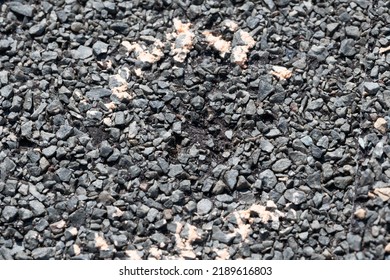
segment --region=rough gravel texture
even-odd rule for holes
[[[390,259],[390,147],[389,143],[390,75],[390,4],[386,1],[351,0],[315,1],[270,0],[258,1],[209,0],[105,1],[73,0],[50,1],[2,1],[0,8],[0,259]]]

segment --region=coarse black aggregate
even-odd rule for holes
[[[218,0],[106,0],[0,1],[0,259],[324,259],[390,259],[390,147],[389,143],[390,81],[390,3],[385,1],[352,0],[310,1],[278,0],[249,1]],[[237,64],[231,48],[224,56],[205,39],[205,30],[230,43],[232,48],[247,48],[247,61]],[[137,50],[129,50],[125,42],[145,48],[150,60],[142,59]],[[278,78],[274,66],[284,67],[291,71],[291,77]],[[189,24],[190,35],[175,29],[176,20]],[[246,34],[254,39],[254,47],[247,47]]]

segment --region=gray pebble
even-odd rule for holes
[[[141,171],[140,167],[136,166],[137,165],[134,165],[130,166],[128,170],[129,172],[130,178],[132,179],[136,178],[140,175]]]
[[[237,170],[233,169],[234,170],[230,170],[226,171],[223,177],[224,179],[224,181],[228,187],[232,190],[235,188],[237,182],[237,178],[239,174],[239,172]]]
[[[309,257],[311,257],[315,252],[315,251],[312,247],[308,246],[307,246],[303,248],[303,252],[304,256]]]
[[[14,112],[19,112],[21,110],[23,102],[23,99],[19,96],[14,96],[12,100],[12,102],[10,110]]]
[[[377,159],[381,159],[381,158],[383,154],[384,149],[383,142],[378,142],[375,146],[373,150],[373,156],[377,158]]]
[[[261,77],[259,80],[258,97],[259,101],[263,101],[274,91],[274,87],[267,77]]]
[[[213,226],[212,229],[212,236],[211,238],[225,244],[226,244],[230,245],[234,238],[234,235],[232,234],[227,234],[221,231],[219,227],[215,226]]]
[[[0,71],[0,83],[4,85],[0,90],[0,95],[6,98],[10,98],[12,96],[13,90],[13,86],[8,84],[8,73],[10,72],[2,70],[4,71]]]
[[[55,256],[55,247],[42,247],[34,249],[31,253],[33,259],[38,260],[47,260]]]
[[[267,189],[271,189],[272,188],[276,185],[277,181],[277,179],[275,175],[272,170],[268,169],[260,173],[259,177],[262,182],[262,186]]]
[[[28,121],[28,122],[22,124],[21,127],[21,135],[27,138],[32,138],[33,121],[32,123],[32,121]]]
[[[311,111],[315,111],[321,109],[324,103],[323,99],[321,98],[317,98],[319,99],[311,100],[310,100],[308,104],[306,109]]]
[[[56,137],[61,140],[65,140],[69,138],[73,133],[73,127],[72,127],[68,125],[61,125],[57,132],[56,133]]]
[[[113,149],[109,143],[105,140],[100,143],[99,150],[100,156],[104,157],[102,158],[106,158],[108,157],[112,154],[113,150]]]
[[[356,54],[356,50],[354,44],[355,46],[355,40],[351,39],[345,39],[341,42],[339,51],[342,55],[350,57],[350,56],[354,56]]]
[[[144,92],[148,94],[153,94],[154,91],[149,86],[145,85],[139,85],[139,88]]]
[[[355,39],[358,39],[360,36],[360,31],[359,27],[355,26],[348,26],[345,28],[346,34],[346,35]]]
[[[13,221],[17,216],[18,212],[18,210],[17,208],[13,206],[8,206],[8,205],[4,207],[1,214],[2,214],[3,219],[7,222]]]
[[[103,210],[104,213],[108,213],[107,214],[108,219],[113,220],[117,219],[118,215],[117,217],[118,208],[114,206],[109,205],[107,206],[106,207],[107,211],[105,211]]]
[[[372,2],[367,0],[355,0],[352,2],[354,2],[362,8],[365,9],[369,7]]]
[[[212,210],[213,204],[209,199],[201,199],[197,204],[197,213],[200,215],[205,215],[209,213]]]
[[[160,212],[156,209],[154,208],[150,208],[150,210],[149,210],[147,215],[146,218],[150,223],[154,222],[157,218]]]
[[[288,247],[284,249],[282,255],[283,253],[283,258],[284,260],[288,260],[293,259],[294,255],[294,251],[289,247]]]
[[[354,251],[360,251],[361,249],[362,237],[358,235],[356,235],[352,233],[348,233],[347,236],[347,240],[350,248]]]
[[[222,194],[218,195],[215,197],[217,201],[225,203],[229,203],[234,201],[234,199],[231,195],[225,194]]]
[[[351,17],[349,13],[347,12],[349,11],[344,11],[346,12],[342,12],[339,16],[339,20],[343,22],[345,22],[349,21]]]
[[[94,219],[99,219],[103,218],[104,215],[106,215],[107,211],[103,209],[98,208],[94,208],[91,214],[91,218]]]
[[[32,250],[36,248],[39,242],[38,240],[39,234],[37,231],[33,230],[30,230],[25,234],[24,239],[24,245],[26,249]]]
[[[87,92],[86,93],[86,97],[87,97],[92,100],[99,100],[104,97],[109,97],[111,94],[111,90],[102,88],[94,88]]]
[[[7,157],[7,158],[3,159],[5,160],[0,164],[0,170],[2,170],[2,172],[8,173],[14,171],[16,167],[16,165],[14,161]]]
[[[86,59],[92,56],[93,52],[93,49],[89,47],[84,46],[80,45],[77,50],[73,50],[73,58],[77,60],[82,59],[80,60]]]
[[[364,85],[364,90],[369,94],[373,95],[376,94],[379,90],[380,89],[380,85],[378,83],[372,82],[364,82],[363,87]]]
[[[171,195],[171,201],[175,204],[182,204],[184,202],[185,196],[183,191],[179,190],[174,190]]]
[[[269,140],[265,139],[260,139],[260,146],[261,150],[262,150],[268,153],[271,153],[274,148],[274,144],[273,146],[272,144]]]
[[[170,239],[164,235],[165,234],[159,233],[158,232],[153,234],[150,237],[150,239],[159,244],[168,244],[170,243]]]
[[[311,137],[307,135],[305,136],[300,139],[303,144],[308,147],[310,147],[313,143],[313,141]]]
[[[311,152],[314,158],[319,159],[321,159],[324,153],[323,150],[315,145],[312,145],[311,148]]]
[[[256,114],[257,108],[255,103],[253,99],[249,100],[246,107],[245,112],[246,115],[252,116]]]
[[[269,138],[275,137],[283,135],[282,134],[280,130],[276,128],[272,128],[272,129],[264,135],[267,137],[271,137]]]
[[[332,22],[334,23],[330,23],[326,25],[326,27],[327,31],[331,34],[333,34],[339,26],[341,24],[338,22]]]
[[[46,110],[49,114],[54,115],[62,113],[64,109],[64,107],[59,99],[54,99],[48,106],[47,104]]]
[[[278,159],[272,166],[272,170],[279,173],[284,171],[288,169],[291,165],[291,160],[287,159]]]
[[[310,188],[315,189],[320,189],[321,185],[321,172],[319,171],[311,173],[307,177],[307,184]]]
[[[87,218],[87,214],[86,214],[85,210],[80,208],[80,209],[77,210],[70,215],[69,216],[69,223],[73,226],[77,228],[78,228],[83,225],[84,225]]]
[[[0,40],[0,51],[4,51],[10,48],[11,44],[14,41],[12,40],[11,40],[4,39]]]
[[[34,9],[33,7],[27,4],[22,4],[19,2],[13,1],[15,2],[10,2],[9,5],[11,11],[20,15],[22,15],[28,17],[33,17]]]
[[[39,36],[43,34],[45,30],[46,26],[46,19],[45,19],[41,21],[41,22],[30,27],[29,32],[32,36]]]
[[[45,51],[43,52],[42,53],[42,60],[46,62],[53,61],[57,60],[58,57],[58,53],[55,51]]]
[[[31,116],[32,121],[33,120],[36,120],[42,113],[45,109],[47,105],[45,102],[41,102],[43,103],[40,103],[38,107],[35,110]]]
[[[289,153],[289,157],[295,165],[301,165],[306,163],[307,161],[307,154],[303,153],[299,151],[293,151]]]
[[[307,195],[302,191],[293,189],[289,189],[285,191],[284,196],[287,200],[297,205],[301,204],[306,201],[307,197]]]
[[[172,177],[176,177],[182,174],[184,170],[183,169],[181,164],[171,164],[169,169],[168,176]]]
[[[212,190],[213,195],[214,194],[218,194],[222,193],[226,188],[227,190],[227,187],[225,183],[221,180],[218,180],[215,184]]]
[[[244,176],[239,176],[238,178],[237,185],[236,189],[239,190],[245,190],[249,189],[251,185],[250,184]]]
[[[53,146],[50,146],[46,148],[42,149],[42,153],[46,158],[50,158],[55,155],[55,154],[57,150],[57,146],[51,145]]]
[[[119,22],[115,22],[110,26],[112,30],[116,31],[117,32],[125,35],[129,32],[129,28],[130,28],[128,24],[127,23],[122,21],[117,21]]]
[[[141,206],[137,208],[136,213],[137,217],[142,218],[146,217],[150,209],[148,206],[142,204]]]
[[[84,27],[84,24],[80,22],[72,22],[71,27],[70,27],[72,31],[77,33],[81,31]]]
[[[27,220],[33,217],[34,216],[33,212],[29,210],[24,208],[20,208],[18,211],[19,218],[22,220]]]
[[[73,171],[67,168],[60,167],[56,172],[56,173],[61,181],[64,182],[69,182],[72,176],[73,172]]]
[[[191,99],[191,104],[194,108],[196,110],[201,110],[203,107],[205,102],[203,98],[200,96],[195,96],[195,97]]]
[[[117,235],[113,235],[111,236],[111,240],[115,247],[117,248],[121,248],[127,245],[128,244],[128,240],[126,236],[127,235],[121,234]]]
[[[327,236],[320,236],[318,237],[318,241],[321,245],[325,246],[328,246],[330,241],[330,238]]]
[[[342,189],[346,189],[353,181],[353,177],[351,176],[339,176],[334,178],[334,184],[337,188]]]
[[[309,57],[312,57],[318,60],[319,61],[325,61],[329,54],[325,47],[326,46],[319,45],[321,46],[313,45],[309,51],[308,54]]]
[[[163,108],[165,104],[163,101],[155,100],[149,102],[150,106],[153,110],[155,112],[160,112]]]
[[[322,147],[326,149],[328,149],[329,145],[329,138],[326,136],[322,136],[317,142],[317,146]]]
[[[98,42],[95,42],[93,46],[92,45],[93,50],[96,55],[99,55],[107,53],[108,49],[108,47],[109,45],[101,41],[96,41]]]
[[[121,126],[125,124],[126,122],[126,117],[124,113],[125,112],[119,111],[121,112],[116,112],[112,115],[114,115],[114,122],[116,126]]]

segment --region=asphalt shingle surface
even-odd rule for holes
[[[388,141],[390,97],[390,37],[388,17],[390,6],[386,1],[292,1],[288,0],[240,1],[184,1],[170,0],[148,1],[3,1],[0,7],[0,259],[390,259],[390,146]]]

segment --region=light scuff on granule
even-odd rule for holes
[[[222,22],[223,27],[224,26],[227,27],[230,31],[234,32],[237,31],[238,27],[238,24],[232,20],[228,19],[227,19]]]
[[[390,243],[388,243],[385,247],[384,251],[385,249],[385,252],[389,254],[390,252]]]
[[[141,254],[143,254],[137,250],[126,250],[125,253],[129,258],[131,260],[142,260]]]
[[[248,46],[248,48],[253,48],[255,46],[256,42],[251,35],[247,32],[242,30],[238,30],[234,35],[234,36],[238,36],[242,42],[244,46]]]
[[[177,33],[178,34],[190,32],[190,29],[191,23],[184,23],[180,20],[176,18],[173,20],[174,27]]]
[[[160,40],[156,39],[150,48],[150,50],[145,46],[138,43],[131,43],[127,41],[124,41],[121,43],[127,50],[130,53],[134,52],[136,59],[142,62],[150,63],[152,64],[158,62],[164,55],[163,50],[162,52],[163,47],[163,43]]]
[[[390,51],[390,45],[386,47],[381,47],[379,50],[379,52],[380,54],[385,53],[389,51]]]
[[[177,227],[176,228],[176,233],[174,234],[176,247],[179,251],[180,252],[178,257],[181,259],[196,259],[196,255],[193,248],[192,243],[200,239],[200,234],[199,236],[198,230],[195,226],[188,224],[184,225],[186,226],[188,230],[188,234],[187,238],[182,238],[180,235],[184,227],[181,223],[176,223]]]
[[[109,247],[105,239],[101,236],[96,233],[95,236],[95,245],[98,249],[103,250],[108,250],[109,248]]]
[[[154,259],[157,260],[161,260],[162,252],[160,249],[154,246],[152,246],[149,250],[149,255],[148,259],[150,260]]]
[[[211,32],[207,31],[204,31],[202,34],[204,35],[207,42],[210,45],[216,50],[219,52],[221,57],[224,58],[227,53],[230,52],[231,46],[231,42],[229,42],[225,40],[222,39],[221,36],[214,36]]]
[[[248,57],[247,59],[247,54],[249,51],[249,47],[247,46],[237,46],[233,48],[231,58],[231,62],[236,64],[243,68],[245,68]]]
[[[230,254],[227,248],[223,248],[225,249],[216,249],[212,250],[217,254],[216,260],[228,260],[230,258]]]
[[[242,220],[239,212],[235,212],[233,213],[232,213],[235,217],[236,218],[237,226],[234,231],[239,234],[242,238],[242,240],[245,240],[252,232],[250,224],[245,224]]]
[[[134,68],[133,70],[136,76],[141,77],[143,76],[143,73],[141,69],[139,68]]]
[[[240,41],[240,44],[232,48],[231,62],[236,64],[243,68],[246,68],[246,63],[248,59],[247,56],[249,52],[249,50],[255,46],[256,42],[251,35],[247,32],[242,30],[238,30],[234,35],[234,37],[238,37]]]
[[[209,31],[205,31],[202,33],[205,37],[207,43],[220,53],[220,55],[223,59],[227,53],[231,52],[231,62],[236,64],[243,68],[246,68],[246,63],[248,59],[247,57],[250,50],[252,48],[255,46],[256,42],[251,35],[247,31],[239,30],[235,32],[234,36],[239,38],[239,44],[231,48],[231,42],[225,40],[220,36],[215,36]],[[237,30],[234,27],[233,30]]]
[[[117,107],[115,103],[111,101],[112,102],[106,103],[104,105],[107,109],[108,110],[112,111]]]
[[[388,126],[386,119],[385,119],[381,117],[380,117],[375,121],[374,126],[375,130],[376,129],[383,134],[385,134],[387,132]]]
[[[272,66],[272,69],[270,73],[275,76],[282,80],[289,79],[292,75],[292,71],[287,69],[286,67],[280,66]]]
[[[110,87],[113,95],[117,97],[120,100],[126,99],[129,100],[133,98],[133,97],[128,91],[128,85],[127,80],[129,79],[130,75],[130,70],[126,67],[122,67],[118,72],[118,74],[112,75],[110,76],[109,81]]]
[[[175,18],[173,21],[176,32],[170,35],[171,36],[175,39],[175,41],[172,46],[172,54],[174,55],[173,59],[178,62],[182,63],[186,59],[187,55],[191,50],[193,47],[195,35],[190,29],[191,23],[182,23],[179,19]]]
[[[80,255],[81,251],[80,247],[76,244],[71,245],[73,246],[74,255],[76,256]]]
[[[250,223],[253,223],[254,219],[250,216],[254,214],[255,214],[261,219],[262,223],[266,223],[270,221],[273,222],[278,222],[280,217],[284,217],[284,214],[280,211],[276,209],[269,209],[268,207],[258,204],[254,204],[248,209],[239,211],[240,216],[246,220]]]
[[[103,69],[106,70],[112,69],[112,61],[108,59],[109,60],[101,61],[97,61],[98,66]]]
[[[257,204],[252,205],[249,209],[235,211],[228,216],[234,216],[235,220],[236,226],[233,231],[233,235],[238,233],[241,237],[244,242],[252,233],[251,225],[252,225],[257,217],[260,218],[261,223],[266,223],[270,222],[275,223],[279,223],[279,218],[284,217],[284,213],[278,210],[277,209],[275,203],[272,201],[268,201],[266,206],[261,205]]]
[[[64,220],[61,220],[52,224],[50,224],[50,229],[51,227],[52,231],[56,231],[61,230],[65,227],[66,223]]]
[[[373,192],[373,193],[384,201],[388,201],[390,198],[390,188],[388,187],[384,188],[376,188]]]

